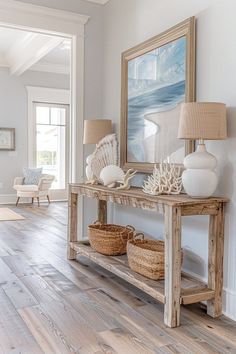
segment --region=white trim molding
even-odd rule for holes
[[[21,2],[14,0],[0,0],[0,7],[1,11],[3,11],[5,16],[7,16],[8,12],[12,13],[20,17],[31,16],[36,16],[45,19],[45,22],[51,18],[54,22],[55,20],[64,21],[69,23],[85,25],[89,19],[89,16],[63,10],[55,9],[47,7]]]
[[[235,321],[236,321],[236,291],[234,291],[228,288],[224,288],[223,291],[223,314],[228,317]],[[227,308],[226,306],[227,303]]]
[[[46,87],[26,86],[26,87],[28,94],[28,98],[29,100],[38,102],[47,103],[69,104],[70,104],[70,90],[60,89],[50,88]]]

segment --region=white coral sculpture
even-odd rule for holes
[[[182,176],[181,167],[168,163],[160,163],[158,168],[155,164],[152,176],[148,177],[147,181],[144,181],[143,192],[149,194],[153,195],[168,194],[180,194],[182,189]]]

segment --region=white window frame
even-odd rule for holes
[[[70,109],[69,104],[58,102],[56,102],[56,96],[55,100],[46,102],[38,101],[39,100],[29,102],[29,105],[32,104],[32,120],[33,120],[28,128],[28,135],[29,133],[28,142],[28,159],[30,163],[29,167],[37,167],[37,130],[36,111],[36,107],[53,107],[64,108],[66,111],[66,122],[65,126],[66,137],[65,144],[66,142],[65,151],[66,155],[65,156],[65,184],[66,182],[65,188],[54,189],[52,188],[50,192],[51,199],[54,201],[68,201],[68,183],[71,178],[71,158],[69,148],[70,150]],[[29,144],[30,141],[31,147]]]
[[[35,167],[36,140],[36,125],[34,108],[34,104],[37,103],[50,104],[54,104],[70,105],[70,90],[59,89],[47,88],[31,86],[26,86],[27,91],[28,95],[28,148],[27,146],[28,152],[28,167]],[[72,138],[71,135],[71,122],[70,118],[67,127],[69,130],[69,146],[67,147],[69,150],[69,161],[68,180],[71,181],[72,177],[73,174],[70,147],[71,146],[70,142]]]

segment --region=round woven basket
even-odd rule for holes
[[[129,266],[132,270],[146,277],[151,279],[156,280],[164,279],[165,275],[165,268],[164,241],[158,240],[138,239],[128,240],[127,247],[127,254]],[[183,261],[183,251],[181,255]]]
[[[88,235],[91,247],[98,252],[104,255],[113,256],[126,254],[127,241],[133,239],[135,231],[133,227],[128,225],[124,227],[119,225],[109,224],[102,224],[97,222],[92,225],[88,225]]]

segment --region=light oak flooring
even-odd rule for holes
[[[218,320],[214,320],[205,314],[205,310],[198,305],[182,308],[181,327],[174,329],[166,328],[163,322],[163,307],[135,288],[84,259],[79,259],[80,263],[66,260],[66,239],[67,207],[65,203],[53,203],[49,206],[23,205],[11,208],[27,218],[21,221],[0,222],[0,354],[38,354],[42,353],[51,354],[77,353],[86,354],[117,353],[121,354],[166,353],[196,354],[205,353],[236,353],[236,323],[224,317]]]

